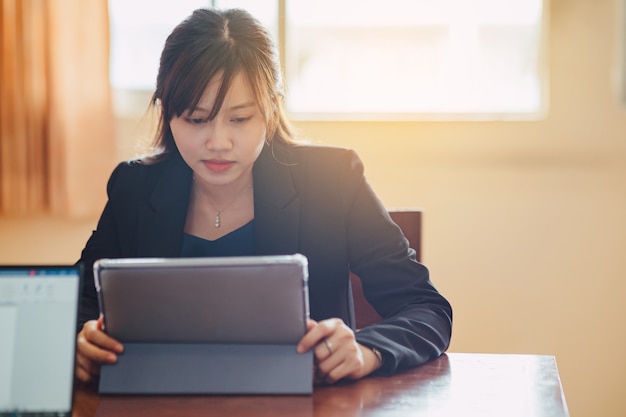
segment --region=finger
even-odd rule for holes
[[[96,376],[100,374],[100,363],[98,363],[81,354],[78,354],[76,360],[76,365],[89,375]]]
[[[103,316],[101,316],[97,319],[97,323],[96,326],[98,330],[100,330],[104,331],[104,325]]]
[[[347,377],[350,377],[358,373],[362,368],[362,360],[360,360],[358,353],[353,353],[353,349],[342,349],[342,350],[318,364],[318,374],[323,378],[326,383],[334,383]]]
[[[307,334],[316,327],[318,323],[315,320],[309,319],[308,318],[306,331],[305,335]],[[297,352],[300,353],[306,352],[309,349],[306,349],[303,347],[298,346],[297,348]]]
[[[83,335],[79,335],[77,342],[78,357],[84,356],[87,360],[94,361],[98,363],[116,363],[117,357],[115,353],[109,350],[103,349],[87,340]]]
[[[351,328],[347,327],[342,321],[331,323],[337,327],[331,328],[334,331],[329,335],[320,340],[318,344],[314,347],[314,351],[317,361],[323,361],[332,356],[337,352],[344,349],[343,356],[347,356],[354,355],[357,350],[354,332]]]
[[[297,350],[300,354],[313,348],[320,343],[323,339],[328,337],[336,331],[339,323],[344,323],[339,319],[329,319],[318,322],[319,323],[306,333],[297,346]]]
[[[329,339],[324,339],[312,348],[315,363],[319,363],[329,358],[333,353],[333,347],[330,341],[327,345],[325,342]],[[330,345],[331,349],[328,349]]]
[[[88,321],[84,324],[82,329],[77,336],[76,372],[75,373],[77,378],[82,381],[87,382],[100,374],[100,368],[102,363],[115,363],[117,359],[116,353],[121,353],[124,347],[117,341],[102,331],[102,319]]]
[[[307,324],[307,332],[311,330],[317,325],[317,321],[316,321],[312,319],[308,319]]]
[[[326,351],[323,351],[318,357],[317,352],[318,347],[316,350],[317,368],[319,376],[324,376],[328,375],[332,370],[341,364],[344,359],[341,353],[330,354]]]
[[[319,342],[317,346],[323,346],[322,351],[325,347],[326,354],[327,352],[327,357],[328,357],[332,356],[334,352],[334,348],[333,343],[331,340],[331,337],[327,337],[323,339],[322,340],[320,344]]]
[[[337,353],[317,365],[315,379],[324,383],[331,384],[350,376],[357,369],[350,363],[353,361],[339,353]]]
[[[94,379],[100,375],[101,364],[92,360],[85,356],[81,354],[77,354],[76,359],[76,368],[75,373],[78,378],[82,381],[87,382]]]
[[[86,323],[81,331],[77,336],[77,357],[84,368],[89,369],[89,365],[86,364],[87,361],[99,363],[114,363],[117,359],[115,352],[109,349],[116,349],[119,353],[121,345],[116,341],[97,329],[97,323],[95,321]]]
[[[76,366],[76,369],[75,374],[77,379],[83,382],[90,382],[92,379],[92,375],[86,371],[81,367]]]
[[[81,332],[89,343],[96,345],[100,348],[118,353],[123,352],[123,345],[113,338],[111,337],[102,330],[102,325],[101,318],[97,321],[86,322]]]
[[[364,364],[364,360],[362,352],[355,340],[353,331],[345,326],[340,326],[331,337],[324,339],[315,349],[316,357],[318,361],[318,374],[324,377],[326,382],[332,383],[344,378],[358,374],[362,369]],[[330,345],[331,349],[326,346]]]
[[[343,361],[335,366],[328,372],[324,374],[324,382],[329,383],[327,384],[332,384],[347,377],[354,372],[354,369],[346,363],[348,361]]]
[[[77,362],[75,374],[76,374],[77,378],[84,382],[88,382],[98,377],[100,373],[100,366],[93,363],[88,363],[87,367]]]
[[[318,362],[318,367],[322,373],[327,374],[331,372],[331,370],[339,366],[345,361],[355,356],[355,349],[351,348],[352,344],[350,341],[345,342],[341,339],[333,337],[333,338],[326,339],[321,343],[316,346],[314,351]],[[333,339],[337,341],[337,344],[333,343]],[[331,349],[328,348],[327,344],[331,346]]]

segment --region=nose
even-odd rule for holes
[[[233,143],[230,134],[231,133],[227,126],[216,117],[214,120],[208,123],[208,128],[206,133],[205,144],[208,150],[217,152],[231,150]]]

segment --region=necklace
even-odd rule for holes
[[[236,195],[233,200],[221,209],[218,208],[211,198],[202,188],[198,186],[200,191],[207,199],[211,205],[212,205],[216,212],[215,216],[214,225],[218,229],[221,225],[221,213],[235,203],[244,192],[252,186],[252,182],[250,182],[240,191]]]

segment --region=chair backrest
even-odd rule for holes
[[[392,219],[401,229],[408,240],[410,245],[416,252],[416,257],[418,261],[421,259],[421,239],[422,211],[417,209],[409,210],[390,210],[389,213]],[[350,278],[352,290],[356,328],[358,329],[377,322],[381,320],[381,317],[369,303],[364,296],[363,290],[360,279],[357,275],[350,273]]]

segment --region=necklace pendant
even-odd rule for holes
[[[217,210],[215,218],[215,222],[214,224],[216,228],[219,228],[221,225],[220,212],[218,211]]]
[[[201,194],[203,194],[206,199],[210,204],[215,211],[214,228],[221,228],[221,211],[224,211],[235,203],[241,195],[243,195],[246,190],[252,187],[253,183],[251,182],[240,191],[230,203],[225,206],[219,211],[209,195],[205,193],[205,192],[202,188],[198,186],[198,189]]]

